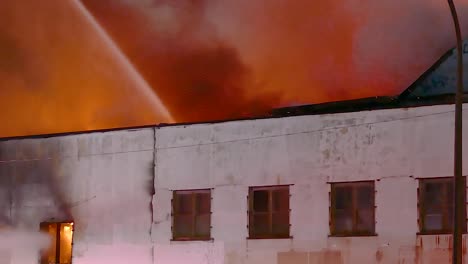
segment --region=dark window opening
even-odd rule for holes
[[[249,238],[290,238],[290,214],[289,199],[290,195],[289,190],[289,186],[270,186],[268,187],[250,187],[249,192]]]
[[[73,222],[63,222],[61,223],[41,223],[40,228],[42,232],[46,233],[50,236],[51,242],[49,248],[41,252],[41,264],[72,264],[72,252],[73,230]]]
[[[330,227],[332,236],[364,236],[375,235],[375,187],[373,181],[368,181],[364,182],[336,183],[331,183],[331,190]]]
[[[211,240],[211,190],[207,189],[208,190],[191,190],[173,191],[173,240]]]
[[[453,204],[454,188],[453,177],[447,177],[443,178],[428,178],[419,180],[419,193],[418,197],[420,234],[438,234],[451,233],[453,229],[453,222],[454,202]],[[464,211],[466,216],[466,203],[463,203]],[[464,226],[464,232],[466,232],[466,223]],[[464,176],[464,182],[466,180]]]

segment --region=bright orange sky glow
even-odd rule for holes
[[[359,98],[373,96],[398,94],[410,84],[443,53],[454,45],[452,22],[446,1],[432,0],[338,0],[334,1],[244,0],[81,0],[85,11],[78,8],[78,0],[0,0],[0,121],[0,137],[79,131],[173,122],[190,122],[225,119],[264,113],[275,107]],[[457,4],[465,37],[468,29],[468,0],[457,0]],[[85,12],[90,13],[101,29],[97,29]],[[114,48],[109,43],[109,37],[115,42]],[[106,31],[107,37],[101,34],[102,30]]]

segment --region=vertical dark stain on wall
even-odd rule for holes
[[[377,263],[381,263],[383,259],[384,255],[382,249],[380,249],[376,251],[376,261]]]
[[[13,170],[13,166],[8,166],[9,164],[1,162],[1,157],[5,156],[4,151],[1,147],[0,150],[0,227],[5,226],[11,225],[11,209],[13,201],[11,189],[12,189],[13,180],[12,178],[13,174],[10,172]]]
[[[467,245],[466,236],[464,236],[462,242],[462,244],[463,256],[466,257],[467,251]],[[450,245],[450,248],[452,248],[452,245]]]
[[[13,174],[14,166],[11,164],[2,161],[10,159],[9,158],[7,146],[0,145],[0,227],[4,226],[8,226],[12,224],[11,222],[11,218],[13,199],[11,191],[13,187]]]

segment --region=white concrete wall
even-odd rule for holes
[[[52,221],[73,220],[75,224],[73,256],[73,264],[121,264],[136,263],[147,264],[152,263],[152,249],[150,237],[151,221],[151,203],[153,180],[154,129],[127,130],[112,132],[75,135],[46,138],[13,140],[0,142],[0,225],[12,227],[21,230],[20,234],[30,233],[33,239],[41,221]],[[38,263],[37,248],[39,244],[25,246],[14,246],[16,250],[6,249],[0,250],[0,263],[9,264]]]
[[[156,168],[153,233],[155,263],[211,263],[215,264],[266,263],[448,263],[449,251],[449,239],[445,236],[417,236],[417,190],[419,177],[437,177],[453,175],[453,106],[432,106],[408,109],[398,109],[315,116],[306,116],[183,126],[164,127],[156,130]],[[329,237],[329,186],[328,182],[355,181],[359,180],[376,180],[376,237],[343,238]],[[294,184],[291,188],[291,239],[263,240],[247,240],[247,195],[249,186],[277,184]],[[212,219],[212,242],[171,242],[171,190],[213,188]],[[464,141],[464,152],[468,153],[468,142]],[[464,164],[468,164],[468,154],[464,158]],[[463,132],[468,137],[468,125]],[[468,174],[466,165],[463,173]],[[465,113],[465,125],[468,118]]]
[[[41,221],[75,220],[74,264],[181,263],[195,264],[318,263],[448,263],[450,242],[447,236],[417,236],[417,177],[452,176],[453,106],[435,106],[409,109],[398,109],[317,116],[304,116],[283,118],[117,131],[43,138],[0,141],[0,226],[8,226],[31,232],[31,243],[16,250],[0,248],[0,263],[11,264],[37,263],[35,235]],[[329,182],[376,179],[376,237],[338,238],[329,237],[328,200]],[[249,186],[291,184],[291,239],[267,240],[247,240],[247,194]],[[172,189],[213,188],[212,242],[171,242],[171,203]],[[468,164],[468,156],[465,154],[464,164]],[[468,141],[463,146],[467,154]]]

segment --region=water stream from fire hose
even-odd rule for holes
[[[121,50],[112,38],[108,34],[105,30],[94,17],[87,9],[80,0],[69,0],[75,8],[76,7],[90,25],[93,30],[95,30],[98,36],[101,37],[104,42],[109,48],[111,52],[115,55],[122,65],[134,79],[137,84],[135,88],[140,90],[144,96],[149,102],[152,109],[155,113],[163,117],[165,122],[174,122],[174,119],[167,108],[163,103],[158,96],[143,77],[137,70],[135,67]]]

